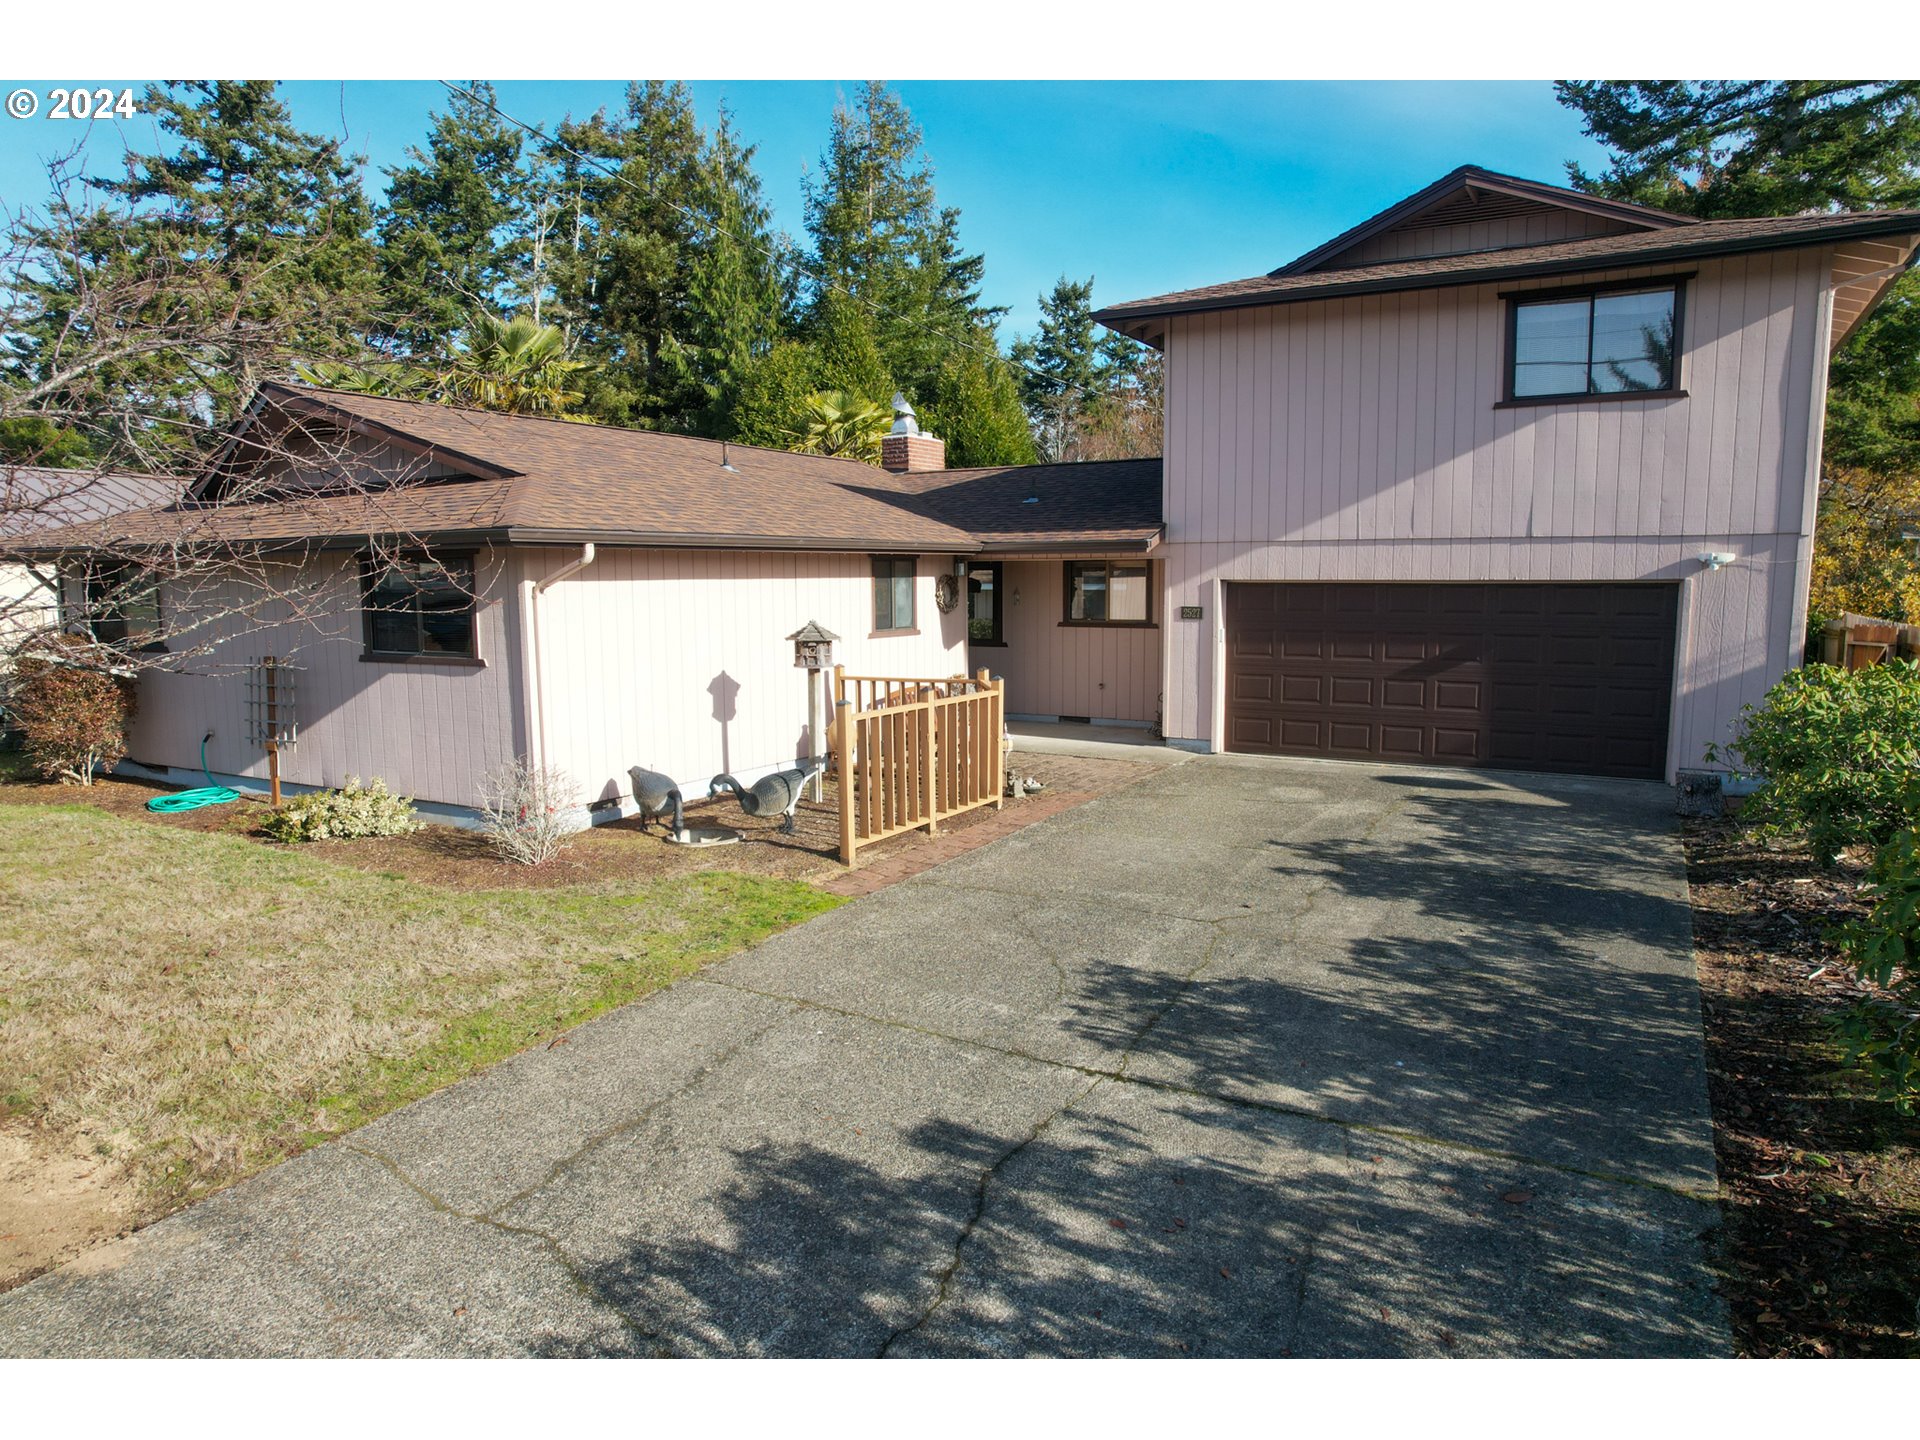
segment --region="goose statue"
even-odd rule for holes
[[[756,818],[784,814],[781,834],[795,833],[795,811],[807,783],[825,768],[826,761],[823,757],[805,761],[803,767],[776,772],[758,780],[749,790],[729,774],[716,775],[710,783],[710,797],[729,790],[735,795],[745,813]]]
[[[633,794],[640,811],[641,830],[646,831],[649,819],[663,816],[670,811],[672,816],[672,832],[675,837],[684,837],[686,830],[683,814],[683,795],[674,781],[665,775],[637,765],[629,768]]]

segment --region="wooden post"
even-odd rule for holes
[[[929,698],[918,713],[918,759],[920,794],[922,812],[926,817],[926,831],[931,836],[939,834],[934,734],[935,701]]]
[[[822,670],[816,667],[808,669],[808,731],[810,739],[811,760],[819,760],[831,752],[824,735],[824,710],[821,698],[824,679]],[[813,804],[824,800],[824,764],[815,770],[808,784],[807,797]]]
[[[838,798],[840,817],[840,859],[850,867],[854,865],[856,843],[854,806],[856,802],[853,761],[853,734],[855,725],[852,708],[844,699],[836,704],[836,723],[834,729],[834,743],[838,773]]]
[[[834,679],[833,702],[836,708],[845,701],[845,669],[844,664],[836,663],[834,667]]]
[[[282,803],[278,733],[276,657],[269,655],[263,658],[264,684],[264,696],[265,748],[269,759],[270,804],[277,809]]]
[[[988,763],[993,784],[994,803],[996,810],[1003,809],[1006,789],[1004,735],[1004,707],[1002,685],[993,681],[988,670],[982,667],[977,674],[982,689],[991,696],[988,706]]]

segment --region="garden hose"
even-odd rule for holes
[[[163,813],[187,811],[205,807],[233,802],[240,798],[239,792],[231,788],[214,784],[206,760],[206,738],[202,739],[200,750],[202,770],[208,782],[206,786],[154,797],[146,803],[146,810]]]

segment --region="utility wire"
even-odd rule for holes
[[[599,157],[584,152],[503,110],[493,98],[443,79],[440,83],[451,92],[485,107],[501,120],[520,129],[549,148],[559,150],[656,203],[663,203],[681,212],[698,227],[726,235],[764,255],[776,266],[790,265],[796,273],[818,285],[835,291],[879,318],[908,322],[914,318],[894,312],[866,297],[855,293],[833,277],[815,271],[797,249],[784,251],[754,235],[727,230],[719,222],[675,200],[647,191],[628,176],[622,167],[610,167]],[[970,340],[961,338],[921,319],[918,323],[943,340],[1087,399],[1102,398],[1084,386],[1071,383]]]

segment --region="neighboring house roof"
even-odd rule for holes
[[[1401,227],[1482,221],[1549,209],[1575,210],[1646,231],[1701,223],[1694,217],[1605,198],[1464,164],[1439,180],[1270,273],[1277,277],[1330,268],[1340,256],[1376,236]]]
[[[1361,294],[1494,282],[1620,267],[1678,263],[1717,256],[1869,238],[1920,233],[1920,210],[1891,210],[1853,213],[1699,221],[1688,225],[1523,246],[1421,257],[1338,269],[1287,270],[1131,301],[1101,309],[1094,318],[1113,328],[1127,330],[1129,323],[1161,316]]]
[[[92,470],[0,465],[0,538],[14,538],[71,525],[108,519],[132,511],[174,502],[185,492],[185,480],[151,474],[100,472]]]
[[[918,472],[885,477],[891,487],[910,497],[917,509],[971,532],[987,551],[1149,550],[1162,535],[1162,460],[1155,458]]]
[[[188,502],[45,538],[68,546],[188,539],[205,543],[349,543],[358,537],[416,535],[516,543],[600,543],[764,549],[973,551],[979,547],[969,533],[890,496],[885,474],[861,462],[776,451],[664,433],[489,412],[276,384],[263,387],[263,406],[294,417],[323,418],[469,472],[473,476],[231,504]],[[241,446],[231,447],[225,465],[243,468],[249,439],[243,424]]]

